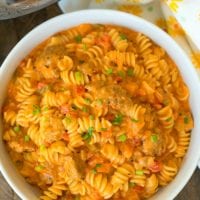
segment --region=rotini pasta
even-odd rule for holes
[[[182,159],[186,153],[190,142],[190,133],[193,126],[193,120],[188,101],[189,97],[189,91],[182,78],[175,64],[164,50],[144,35],[125,28],[111,25],[91,24],[82,24],[78,26],[53,35],[32,51],[19,65],[14,76],[9,85],[7,98],[3,108],[4,130],[3,139],[14,163],[28,182],[39,187],[42,191],[41,200],[64,199],[99,200],[103,199],[124,200],[134,199],[141,200],[149,198],[157,192],[158,188],[166,185],[174,179],[181,165]]]

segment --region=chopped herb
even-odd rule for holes
[[[88,49],[88,48],[87,44],[83,44],[83,50],[87,51]]]
[[[102,131],[107,131],[107,128],[101,128]]]
[[[135,185],[135,183],[133,182],[129,182],[129,186],[132,187],[136,186]]]
[[[24,141],[27,142],[31,141],[30,140],[30,137],[27,135],[24,136]]]
[[[94,130],[94,127],[89,127],[88,132],[91,136]]]
[[[155,143],[156,142],[158,141],[158,136],[154,134],[152,135],[151,136],[151,141]]]
[[[118,141],[123,142],[124,142],[128,139],[127,138],[126,134],[123,134],[118,137]]]
[[[172,117],[170,117],[165,120],[167,122],[168,122],[172,120]]]
[[[48,111],[49,109],[50,108],[46,107],[45,106],[44,111]]]
[[[121,78],[125,78],[125,72],[123,71],[119,71],[118,74]]]
[[[139,120],[132,118],[131,121],[136,123],[140,121]]]
[[[82,111],[87,113],[89,111],[88,108],[89,107],[84,107],[83,106]]]
[[[166,99],[163,101],[163,105],[167,106],[168,104],[169,106],[169,101],[170,100]]]
[[[72,121],[71,117],[65,117],[64,120],[66,124],[70,124]]]
[[[41,108],[37,105],[33,105],[33,115],[36,115],[41,113]]]
[[[45,168],[41,165],[39,165],[35,167],[35,171],[38,171],[39,172],[43,170]]]
[[[90,170],[95,174],[97,173],[97,170],[95,169]]]
[[[83,80],[83,76],[82,72],[78,71],[76,71],[75,74],[75,78],[77,82],[81,82]]]
[[[144,171],[142,170],[136,170],[135,173],[137,175],[143,175],[144,173]]]
[[[40,147],[40,151],[44,151],[46,148],[46,146],[45,145],[41,145]]]
[[[71,107],[73,110],[77,110],[79,108],[74,104],[72,104]]]
[[[95,168],[100,168],[102,165],[103,164],[96,164]]]
[[[123,120],[123,116],[121,114],[117,114],[119,115],[115,116],[114,120],[111,122],[115,125],[117,125],[121,124],[122,120]]]
[[[127,39],[127,36],[126,35],[121,33],[120,36],[121,39],[123,40]]]
[[[133,76],[134,74],[134,70],[131,68],[130,67],[127,71],[127,75],[129,76]]]
[[[102,105],[103,103],[104,102],[100,99],[97,99],[96,101],[98,105]]]
[[[20,127],[18,125],[13,128],[14,132],[18,133],[20,131]]]
[[[81,43],[82,40],[82,36],[80,35],[78,35],[74,38],[77,43]]]
[[[184,123],[187,124],[189,123],[189,119],[186,115],[184,118]]]
[[[108,75],[114,74],[113,73],[113,69],[112,68],[108,68],[105,73]]]
[[[89,116],[90,120],[94,120],[94,116],[92,115]]]
[[[90,140],[92,136],[94,129],[93,127],[89,127],[88,132],[82,135],[82,138],[85,140]]]
[[[88,104],[92,103],[90,102],[92,101],[88,98],[84,98],[84,101]]]

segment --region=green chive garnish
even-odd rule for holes
[[[90,140],[92,136],[94,129],[93,127],[89,127],[88,132],[82,135],[83,140]]]
[[[170,117],[165,120],[167,122],[168,122],[172,120],[172,117]]]
[[[64,120],[66,123],[66,124],[70,124],[72,121],[73,120],[69,117],[65,117]]]
[[[152,135],[151,136],[151,141],[155,143],[156,142],[158,141],[158,136],[154,134]]]
[[[121,114],[117,114],[119,115],[115,116],[114,120],[111,122],[115,125],[118,125],[122,123],[123,117]]]
[[[119,35],[122,40],[128,39],[127,38],[127,36],[126,35],[121,33],[120,35]]]
[[[142,170],[136,170],[135,173],[137,175],[143,175],[144,173],[144,171]]]
[[[121,78],[125,78],[125,72],[123,71],[119,71],[118,74]]]
[[[88,104],[92,103],[90,102],[92,101],[88,98],[84,98],[84,101]]]
[[[37,105],[33,105],[33,115],[37,115],[37,114],[41,113],[41,108]]]
[[[14,132],[18,133],[20,131],[20,127],[18,125],[13,128]]]
[[[96,164],[95,168],[100,168],[102,165],[103,164]]]
[[[31,141],[30,140],[30,137],[27,135],[24,136],[24,141],[27,142]]]
[[[76,71],[75,74],[75,78],[77,82],[81,82],[83,80],[83,76],[82,72],[78,71]]]
[[[44,151],[46,148],[46,146],[45,145],[41,145],[40,147],[40,151]]]
[[[39,172],[43,170],[45,168],[41,165],[39,165],[35,167],[35,171],[38,171]]]
[[[113,73],[113,69],[112,68],[108,68],[105,73],[108,75],[114,74]]]
[[[83,107],[82,110],[84,112],[88,112],[89,111],[87,107]]]
[[[82,40],[82,36],[80,35],[78,35],[74,38],[77,43],[81,43]]]
[[[118,137],[118,141],[123,142],[124,142],[128,139],[127,138],[126,134],[123,134]]]
[[[189,119],[186,115],[184,118],[184,123],[187,124],[189,123]]]
[[[133,76],[134,74],[134,70],[131,68],[130,67],[127,71],[127,75],[129,76]]]
[[[136,123],[140,121],[139,120],[132,118],[131,121]]]
[[[83,50],[87,51],[88,49],[87,44],[83,44]]]
[[[102,131],[107,131],[107,128],[101,128]]]

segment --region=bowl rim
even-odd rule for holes
[[[169,35],[153,24],[141,18],[127,13],[105,9],[92,9],[90,10],[85,10],[77,11],[70,13],[60,15],[48,20],[37,26],[22,38],[11,51],[8,55],[4,61],[0,70],[0,83],[6,71],[6,69],[13,56],[15,56],[21,46],[27,46],[27,42],[46,28],[51,26],[52,24],[56,25],[56,21],[57,22],[61,21],[66,18],[74,18],[88,15],[89,16],[95,16],[95,19],[91,19],[91,24],[95,22],[92,21],[99,21],[102,15],[104,17],[111,17],[111,19],[115,16],[119,16],[123,18],[128,18],[133,21],[137,23],[137,26],[142,25],[156,33],[152,36],[149,36],[149,34],[141,31],[153,40],[156,40],[156,37],[161,37],[170,43],[170,45],[174,47],[180,56],[185,61],[185,65],[189,67],[191,72],[193,76],[194,81],[197,83],[196,87],[197,93],[200,92],[200,84],[199,79],[196,72],[191,63],[191,62],[185,53],[181,48]],[[189,166],[188,172],[176,188],[174,188],[173,192],[169,195],[168,199],[173,199],[181,191],[188,181],[192,175],[197,165],[197,163],[200,157],[200,151],[197,151],[193,158],[195,160]],[[14,183],[12,179],[9,175],[9,173],[4,167],[0,161],[0,170],[7,181],[14,191],[23,199],[27,199],[25,194],[23,194],[19,186]],[[51,35],[57,32],[62,31],[62,29],[53,28],[53,31],[45,36],[46,39]],[[87,20],[80,19],[78,23],[73,25],[69,25],[68,26],[66,22],[66,27],[72,27],[85,22],[85,24]],[[133,30],[130,26],[129,27],[125,21],[122,26],[127,27]],[[109,20],[107,24],[118,24],[116,23],[112,23],[112,20]],[[159,46],[163,46],[160,43],[156,42]],[[200,126],[198,126],[197,129],[200,130]],[[42,42],[45,39],[41,39]],[[197,117],[200,119],[200,115]],[[38,44],[33,45],[37,46]],[[28,55],[29,51],[28,53],[25,55]],[[15,68],[16,70],[17,64]]]

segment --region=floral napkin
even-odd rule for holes
[[[69,12],[77,10],[97,8],[102,9],[113,9],[122,11],[130,13],[141,17],[155,24],[172,36],[177,43],[182,47],[190,58],[200,77],[200,0],[72,0],[62,0],[58,3],[63,12]]]

